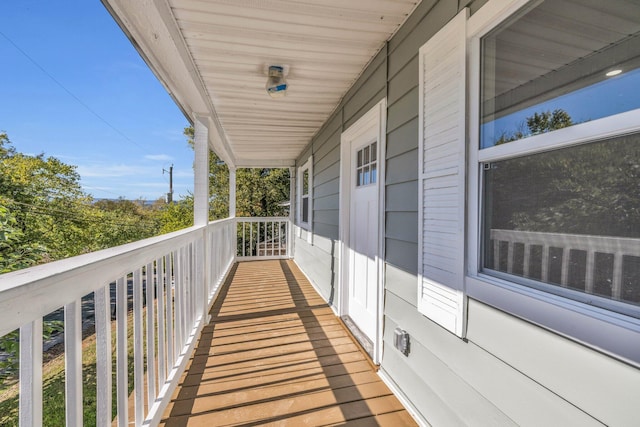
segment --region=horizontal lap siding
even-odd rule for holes
[[[382,49],[347,93],[336,110],[297,160],[298,165],[304,164],[310,155],[313,155],[313,236],[310,243],[306,238],[296,238],[295,259],[299,266],[312,281],[318,290],[328,301],[333,302],[337,280],[338,265],[337,250],[339,226],[339,203],[340,139],[342,131],[356,121],[374,105],[386,96],[386,50]]]

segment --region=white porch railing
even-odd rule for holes
[[[43,381],[42,377],[43,317],[60,307],[64,307],[66,425],[81,426],[83,413],[82,386],[82,323],[81,298],[93,292],[95,308],[97,405],[97,426],[111,425],[113,405],[117,406],[117,425],[129,426],[129,386],[128,347],[130,340],[128,322],[133,323],[134,385],[135,413],[132,417],[137,425],[156,425],[179,379],[219,286],[235,260],[237,235],[235,219],[227,219],[177,232],[0,276],[0,337],[19,327],[20,331],[20,380],[19,414],[21,426],[41,426],[43,414]],[[112,403],[112,371],[116,370],[117,401]],[[112,306],[116,313],[115,325],[111,323]],[[112,346],[112,329],[115,326],[116,341]],[[111,292],[115,286],[115,298],[113,302]],[[112,362],[115,353],[115,368]]]
[[[640,257],[640,239],[568,234],[535,232],[493,229],[490,235],[493,242],[493,269],[513,273],[516,266],[515,245],[523,245],[522,265],[517,266],[522,269],[523,276],[528,277],[534,267],[540,270],[540,278],[544,283],[549,281],[551,258],[550,249],[555,248],[562,254],[553,261],[560,262],[560,286],[568,286],[570,265],[572,261],[572,251],[582,251],[586,260],[583,267],[579,266],[580,274],[584,277],[585,291],[589,293],[594,293],[595,280],[596,253],[612,256],[611,297],[616,300],[624,300],[623,289],[623,276],[625,257]],[[541,252],[540,261],[534,263],[531,254],[534,247],[538,247]],[[506,258],[507,264],[506,269],[499,263]]]
[[[238,249],[237,256],[239,260],[268,259],[278,259],[289,258],[291,255],[290,222],[288,217],[274,217],[260,218],[240,217],[236,219],[237,223]]]

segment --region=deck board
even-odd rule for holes
[[[290,426],[309,425],[400,426],[417,424],[374,371],[371,364],[330,308],[314,290],[293,261],[245,261],[235,266],[211,311],[211,322],[205,326],[193,354],[160,424],[167,427],[282,425]]]

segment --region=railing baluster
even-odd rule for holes
[[[529,277],[531,257],[531,244],[529,244],[525,242],[524,244],[523,263],[523,276],[525,277]]]
[[[193,320],[195,313],[193,299],[194,301],[194,286],[195,278],[193,268],[193,262],[194,244],[190,243],[187,247],[185,262],[187,266],[187,273],[188,277],[186,291],[187,289],[187,310],[186,308],[187,317],[183,345],[189,336],[190,326],[193,322]]]
[[[20,426],[27,426],[42,427],[42,422],[42,346],[43,334],[42,317],[25,325],[20,328],[20,367],[19,422]]]
[[[612,289],[612,298],[615,300],[621,300],[622,294],[623,268],[623,254],[619,252],[614,253],[613,266]]]
[[[143,296],[141,272],[141,268],[134,270],[133,279],[133,311],[134,333],[134,397],[135,421],[137,426],[141,425],[144,419],[144,362],[143,325]]]
[[[512,242],[508,242],[507,247],[507,271],[508,273],[512,273],[513,271],[514,257],[514,243]]]
[[[185,338],[185,342],[188,337],[191,328],[197,317],[198,310],[195,303],[196,299],[197,291],[196,287],[197,279],[195,267],[196,243],[194,242],[189,245],[187,256],[188,269],[189,273],[188,300],[188,315],[189,313]]]
[[[275,254],[275,222],[273,221],[271,221],[271,256],[274,256]]]
[[[116,286],[116,302],[117,324],[117,368],[116,375],[117,397],[117,409],[118,427],[124,427],[128,426],[128,358],[127,343],[128,339],[127,335],[128,301],[128,282],[125,275],[125,277],[117,279]]]
[[[165,256],[166,278],[166,325],[167,359],[167,372],[169,372],[175,363],[175,357],[174,344],[175,340],[174,319],[174,288],[175,266],[174,262],[175,258],[175,253],[171,253]]]
[[[561,274],[561,286],[566,287],[568,286],[568,275],[570,260],[570,249],[567,247],[563,247],[562,250]]]
[[[541,268],[541,280],[544,282],[548,282],[549,264],[550,263],[549,256],[549,246],[547,245],[543,245],[542,247]]]
[[[155,359],[155,327],[154,323],[155,316],[154,303],[154,264],[152,262],[147,264],[146,269],[146,340],[147,368],[146,372],[147,380],[147,396],[150,407],[156,396]]]
[[[97,385],[96,404],[96,425],[101,426],[105,426],[111,424],[112,404],[112,355],[111,332],[111,284],[102,287],[94,292],[95,313],[96,347],[96,381]]]
[[[163,384],[166,380],[166,349],[167,337],[165,333],[165,314],[166,310],[165,303],[165,281],[166,277],[165,272],[166,265],[164,256],[156,260],[157,275],[156,286],[157,310],[158,338],[158,385],[161,390]]]
[[[65,367],[65,413],[67,426],[82,426],[83,421],[82,378],[82,324],[81,299],[64,305],[64,327]]]
[[[245,230],[245,226],[246,222],[243,221],[242,224],[242,252],[243,256],[246,256],[245,245],[246,247],[245,238],[246,233]],[[250,246],[251,244],[251,238],[250,240]],[[252,230],[249,231],[252,232]]]
[[[585,288],[586,292],[590,293],[594,293],[594,283],[595,261],[595,251],[587,250],[586,253],[585,280]]]
[[[499,259],[500,253],[500,241],[496,239],[492,241],[494,241],[493,254],[494,252],[494,269],[499,271],[500,267]]]
[[[181,348],[180,344],[182,341],[182,329],[183,331],[182,322],[182,301],[183,303],[182,292],[183,283],[182,276],[182,248],[180,248],[176,251],[176,255],[174,260],[175,266],[175,284],[174,307],[175,330],[174,331],[174,347],[175,361],[179,357]]]

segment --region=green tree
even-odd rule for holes
[[[193,226],[193,214],[194,204],[192,195],[188,195],[181,199],[162,208],[159,213],[160,233],[168,233]]]

